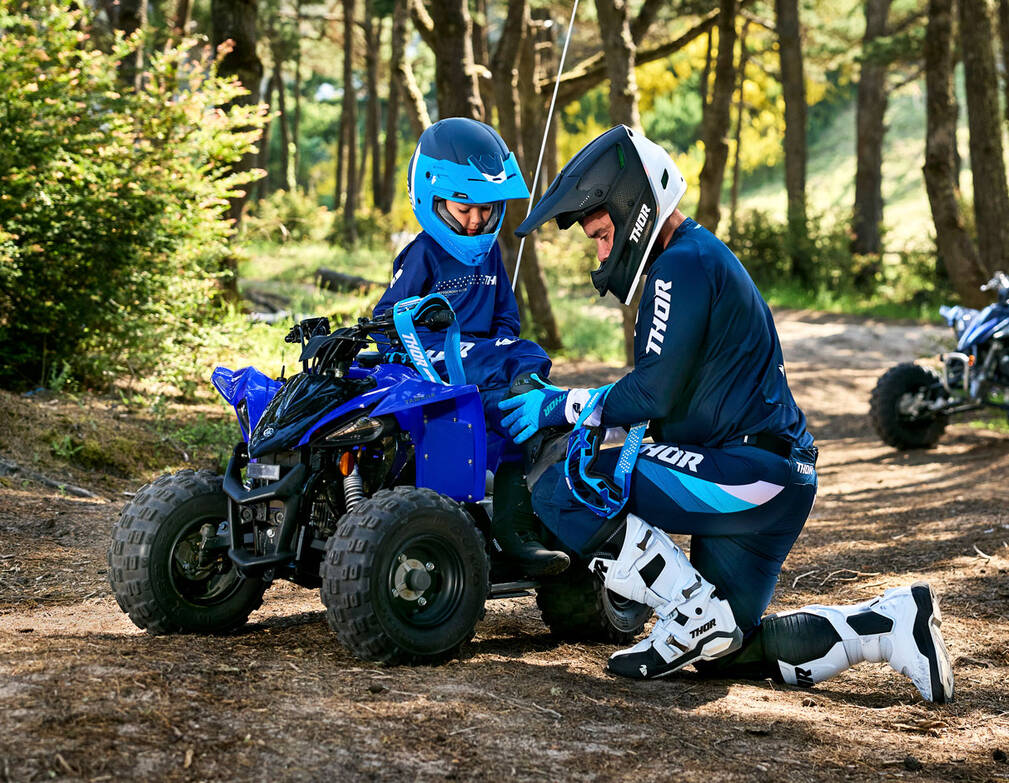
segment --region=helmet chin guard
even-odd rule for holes
[[[562,170],[528,216],[516,230],[517,236],[525,236],[552,218],[562,230],[601,210],[607,211],[614,226],[614,239],[610,254],[591,275],[593,284],[602,296],[609,290],[626,305],[630,303],[645,265],[663,226],[678,204],[686,189],[685,180],[672,159],[663,148],[626,126],[620,125],[605,132],[580,150]]]

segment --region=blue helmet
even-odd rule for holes
[[[408,191],[413,210],[422,228],[436,240],[440,246],[462,263],[476,267],[483,261],[495,242],[504,219],[504,200],[516,198],[528,198],[530,194],[515,158],[498,134],[490,126],[472,119],[455,117],[436,122],[423,132],[409,164]],[[448,211],[445,200],[471,204],[491,204],[493,209],[480,234],[468,236],[462,226]]]

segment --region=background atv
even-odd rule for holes
[[[237,629],[261,603],[265,589],[277,578],[319,590],[329,624],[341,642],[360,658],[389,662],[435,662],[455,656],[483,616],[485,599],[528,595],[535,589],[545,623],[558,635],[625,643],[639,633],[651,610],[612,596],[578,560],[560,577],[535,582],[502,558],[491,537],[484,414],[476,387],[422,378],[425,358],[416,356],[415,326],[446,330],[446,356],[459,339],[453,311],[441,296],[414,301],[408,317],[390,315],[331,332],[327,318],[306,319],[291,329],[286,341],[301,343],[302,373],[276,381],[252,368],[214,370],[213,384],[236,411],[242,432],[224,476],[188,471],[162,476],[139,490],[116,522],[108,555],[110,583],[119,605],[135,624],[153,634],[186,632],[221,633]],[[410,356],[415,367],[384,361],[378,353],[361,353],[377,334]]]
[[[870,399],[870,418],[875,431],[885,443],[899,449],[930,448],[936,444],[944,431],[950,415],[976,410],[987,406],[1009,411],[1006,399],[1009,388],[1009,277],[999,271],[981,290],[996,290],[996,302],[980,311],[959,306],[941,307],[940,312],[953,329],[957,339],[956,351],[941,355],[942,373],[912,362],[901,363],[887,371],[878,381]]]

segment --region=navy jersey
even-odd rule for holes
[[[650,433],[656,442],[717,447],[745,435],[769,432],[806,446],[813,443],[807,432],[804,414],[797,406],[788,387],[781,349],[771,313],[742,264],[720,240],[689,217],[680,225],[648,271],[637,316],[634,369],[615,384],[605,400],[602,421],[605,426],[626,426],[650,419]]]
[[[480,266],[470,266],[459,262],[446,251],[427,232],[422,232],[394,259],[392,282],[373,311],[376,317],[387,311],[397,302],[410,297],[438,293],[446,297],[456,314],[462,334],[477,337],[513,337],[518,335],[520,326],[517,303],[502,261],[500,249],[496,242]]]

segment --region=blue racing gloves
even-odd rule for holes
[[[506,399],[498,403],[499,409],[512,412],[503,418],[502,423],[512,437],[515,443],[521,444],[542,428],[575,423],[581,408],[588,396],[588,390],[582,389],[566,390],[543,382],[535,373],[530,378],[541,387],[520,395]]]

